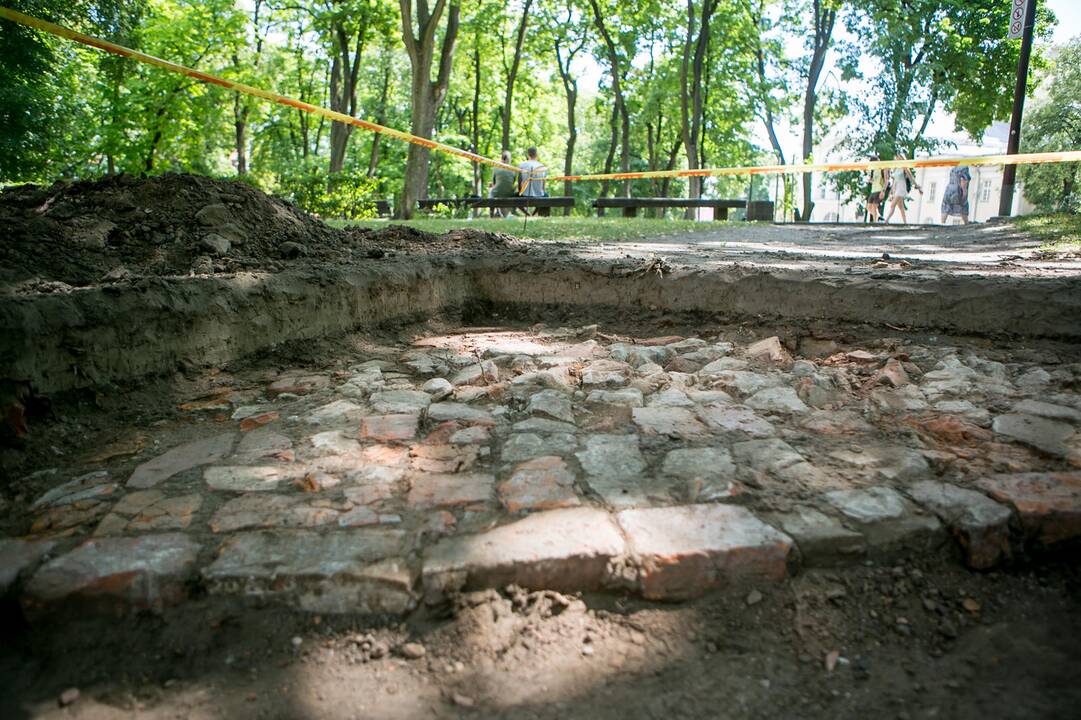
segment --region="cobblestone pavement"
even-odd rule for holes
[[[463,590],[516,586],[563,591],[619,590],[662,601],[692,598],[715,588],[783,579],[807,567],[827,567],[927,554],[952,555],[973,568],[990,569],[1036,547],[1052,546],[1081,536],[1081,364],[1047,351],[922,345],[899,339],[849,346],[808,337],[790,346],[771,336],[750,343],[722,337],[615,337],[591,327],[523,330],[471,329],[390,347],[370,345],[342,371],[252,369],[217,378],[207,392],[180,405],[188,435],[132,427],[129,438],[155,437],[140,448],[105,447],[83,464],[45,469],[54,487],[31,502],[21,536],[0,541],[0,594],[15,593],[30,617],[57,609],[162,608],[198,593],[278,602],[307,611],[403,613]]]

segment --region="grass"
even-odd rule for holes
[[[682,235],[691,232],[717,228],[718,223],[671,219],[563,216],[525,219],[520,215],[510,219],[494,219],[488,218],[466,219],[428,218],[405,221],[400,223],[428,232],[438,234],[457,229],[467,228],[508,234],[523,238],[583,242],[620,241]],[[339,227],[352,225],[375,228],[386,226],[387,220],[369,221],[329,221],[333,225]]]
[[[1041,249],[1050,252],[1068,252],[1081,251],[1081,214],[1056,213],[1055,214],[1031,215],[1018,218],[1015,223],[1018,228],[1042,241]]]

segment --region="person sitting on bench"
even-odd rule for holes
[[[506,198],[515,197],[517,193],[517,187],[519,172],[498,167],[493,171],[492,180],[488,194],[488,198]],[[491,216],[514,214],[514,208],[491,208]],[[501,157],[502,162],[509,165],[512,161],[511,152],[504,150]]]
[[[547,175],[547,168],[537,160],[537,147],[529,147],[526,152],[527,160],[519,165],[519,194],[523,197],[548,197],[545,187],[544,179]]]

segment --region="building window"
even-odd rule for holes
[[[991,181],[988,179],[986,179],[981,182],[981,191],[980,198],[981,202],[985,202],[990,199],[991,191]]]
[[[819,199],[825,199],[827,194],[827,189],[824,183],[819,185]]]
[[[837,212],[828,212],[825,217],[825,222],[838,222],[839,217]]]
[[[929,200],[935,200],[936,193],[937,189],[937,182],[933,181],[929,183],[927,194]]]

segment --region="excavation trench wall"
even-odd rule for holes
[[[646,312],[705,313],[724,320],[867,323],[968,334],[1021,336],[1081,340],[1081,281],[951,276],[896,279],[789,271],[725,270],[643,274],[622,263],[524,260],[520,257],[471,261],[415,260],[385,261],[365,269],[340,270],[324,268],[275,274],[242,274],[226,278],[216,277],[147,279],[137,283],[34,296],[8,296],[0,300],[0,381],[26,383],[42,394],[119,383],[186,365],[219,365],[285,342],[323,337],[390,322],[423,319],[467,307],[509,307],[524,315],[539,307],[594,308],[599,316],[636,317]]]

